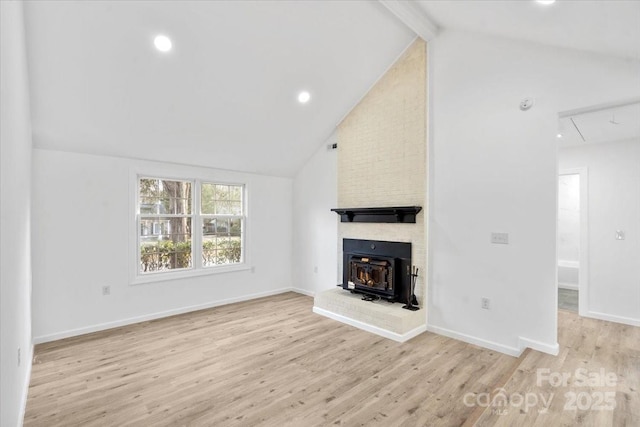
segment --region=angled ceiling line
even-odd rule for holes
[[[415,2],[407,0],[379,0],[379,2],[395,15],[402,22],[410,29],[416,33],[419,37],[426,41],[430,41],[436,37],[439,31],[439,27],[435,23],[420,6]]]
[[[412,40],[395,58],[387,67],[378,77],[367,89],[358,99],[354,104],[350,106],[347,110],[336,123],[335,127],[337,128],[347,117],[362,101],[371,91],[396,64],[398,62],[420,37],[416,35]]]
[[[575,122],[573,118],[574,117],[570,117],[570,120],[576,130],[582,139],[584,143],[586,140],[582,133]]]
[[[580,115],[597,112],[614,108],[624,107],[636,104],[640,104],[640,97],[636,97],[623,100],[606,103],[591,106],[560,112],[558,114],[559,119],[568,118]]]

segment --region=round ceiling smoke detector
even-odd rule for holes
[[[529,110],[533,105],[533,99],[531,98],[526,98],[522,100],[519,107],[520,107],[520,110],[525,111]]]

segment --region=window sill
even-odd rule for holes
[[[145,275],[138,275],[130,281],[130,285],[135,285],[159,282],[169,281],[195,277],[212,275],[243,271],[248,271],[253,269],[253,267],[246,264],[235,264],[226,266],[212,267],[171,272],[161,273],[152,273]]]

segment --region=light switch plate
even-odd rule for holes
[[[493,232],[491,234],[491,243],[494,244],[509,244],[509,234],[507,233]]]

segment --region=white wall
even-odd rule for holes
[[[429,44],[430,184],[430,256],[428,322],[431,330],[514,354],[527,346],[550,352],[557,351],[556,236],[557,152],[555,135],[560,111],[640,95],[640,68],[639,63],[483,35],[445,31]],[[509,245],[494,245],[489,242],[491,231],[509,232]],[[534,97],[534,107],[527,112],[519,111],[519,102],[526,97]],[[491,298],[491,310],[483,310],[480,303],[482,297]]]
[[[565,148],[559,151],[559,170],[582,167],[586,167],[588,174],[588,259],[587,269],[588,297],[588,315],[636,325],[640,324],[640,140],[598,144],[589,144],[577,147]],[[616,230],[622,230],[625,234],[625,240],[616,240]]]
[[[0,170],[0,336],[0,425],[4,427],[21,425],[25,406],[31,367],[32,350],[30,297],[31,292],[30,216],[31,178],[31,131],[22,3],[14,1],[1,1],[0,6]],[[21,353],[21,363],[18,367],[18,348]]]
[[[33,173],[33,333],[36,343],[159,316],[285,290],[291,288],[291,225],[292,183],[291,179],[101,156],[36,149],[34,153]],[[130,231],[133,213],[133,197],[129,191],[136,173],[151,169],[215,180],[246,183],[248,194],[247,248],[250,252],[250,263],[256,271],[241,271],[138,285],[129,285],[129,270],[135,256],[129,254],[136,242]],[[101,290],[104,285],[111,285],[111,295],[103,296]]]
[[[334,134],[325,142],[298,172],[294,179],[293,188],[293,286],[302,292],[313,295],[317,292],[335,287],[341,280],[337,259],[338,241],[338,215],[330,210],[337,207],[337,150],[328,150],[326,145],[338,142]]]
[[[567,175],[560,175],[558,181],[558,259],[560,262],[567,261],[574,264],[579,263],[580,257],[580,174],[569,174]],[[563,169],[562,164],[560,164],[560,173]]]

